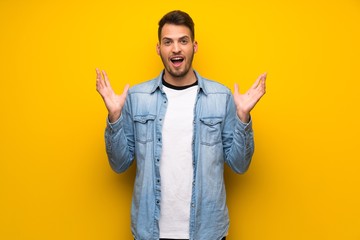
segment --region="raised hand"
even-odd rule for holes
[[[265,73],[261,75],[260,75],[252,86],[246,93],[242,94],[239,93],[239,89],[238,84],[235,84],[235,90],[233,96],[234,96],[234,100],[236,107],[237,114],[241,121],[245,123],[249,122],[250,118],[250,111],[254,108],[256,104],[265,93],[266,91],[266,86],[265,82],[267,74]]]
[[[110,122],[114,122],[120,117],[122,109],[125,103],[126,98],[129,87],[129,84],[126,84],[122,94],[118,95],[113,91],[106,73],[104,70],[100,71],[99,69],[96,69],[96,75],[97,73],[96,82],[96,89],[103,99],[109,114],[109,120]]]

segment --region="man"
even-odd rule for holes
[[[187,13],[180,11],[172,11],[164,16],[159,22],[157,52],[165,67],[159,77],[130,88],[126,85],[122,95],[116,95],[111,87],[106,73],[97,69],[97,90],[103,98],[108,111],[108,123],[105,131],[106,149],[111,167],[117,172],[123,172],[131,165],[135,157],[137,168],[131,210],[131,222],[132,232],[136,240],[180,239],[203,240],[224,240],[228,232],[229,222],[224,182],[224,163],[227,163],[236,173],[245,173],[250,163],[254,148],[252,125],[250,112],[265,92],[265,84],[266,74],[262,74],[245,94],[239,94],[237,84],[233,96],[228,88],[216,82],[205,79],[192,68],[192,60],[199,46],[194,39],[194,23]]]

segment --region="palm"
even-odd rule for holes
[[[121,95],[117,95],[113,90],[108,79],[107,75],[105,71],[100,72],[97,68],[96,70],[97,74],[96,87],[97,90],[103,99],[109,114],[110,119],[113,115],[114,118],[118,118],[125,103],[126,98],[129,85],[127,84],[124,89],[123,93]],[[111,120],[115,120],[117,119],[113,119]]]
[[[265,87],[266,73],[260,75],[253,85],[246,93],[242,94],[240,94],[238,88],[238,84],[235,84],[234,99],[238,116],[242,121],[246,122],[250,119],[249,118],[250,111],[254,108],[256,104],[265,93]]]

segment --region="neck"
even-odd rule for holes
[[[197,80],[196,76],[193,70],[194,69],[190,69],[186,75],[179,77],[174,76],[165,70],[164,75],[165,76],[163,76],[166,82],[174,86],[182,87],[183,86],[187,86],[192,84],[196,82]]]

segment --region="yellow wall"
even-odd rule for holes
[[[105,0],[96,2],[81,0],[44,1],[0,0],[0,102],[1,106],[0,129],[0,239],[131,239],[129,217],[134,167],[121,176],[113,173],[107,163],[103,139],[106,111],[102,101],[95,89],[95,67],[106,69],[114,87],[120,92],[126,83],[134,84],[155,76],[162,70],[162,64],[155,51],[157,22],[164,13],[174,9],[183,9],[191,14],[195,22],[199,51],[195,57],[194,66],[203,76],[220,81],[231,88],[238,81],[242,90],[247,89],[261,72],[268,71],[267,93],[253,112],[256,150],[251,167],[245,175],[236,175],[226,168],[226,176],[231,223],[229,240],[298,239],[360,239],[360,180],[359,129],[360,5],[359,0],[251,1],[196,1],[192,0],[172,1],[123,1]]]

